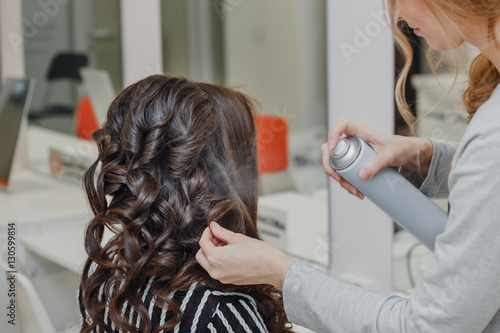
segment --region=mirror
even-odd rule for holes
[[[255,97],[263,106],[257,121],[260,132],[258,140],[260,161],[268,158],[283,159],[274,165],[260,163],[259,228],[263,239],[296,257],[324,268],[328,267],[328,210],[327,179],[322,167],[320,147],[326,140],[326,25],[324,0],[306,1],[232,1],[224,0],[207,2],[174,0],[161,2],[164,70],[166,74],[186,76],[190,79],[241,87]]]
[[[87,94],[81,82],[78,69],[82,67],[93,67],[103,69],[109,72],[115,91],[121,90],[122,83],[120,18],[120,0],[99,1],[95,0],[60,0],[47,2],[22,0],[25,61],[26,75],[35,78],[36,85],[29,115],[30,123],[58,131],[71,134],[75,134],[75,111],[78,101]]]
[[[161,1],[163,66],[165,74],[186,76],[193,80],[239,86],[253,96],[262,104],[259,140],[260,161],[269,160],[261,166],[259,223],[263,238],[294,256],[326,268],[329,261],[327,178],[321,164],[320,145],[326,141],[326,36],[325,0],[275,1],[256,0],[251,2],[220,0],[212,1],[171,0]],[[30,123],[61,132],[75,134],[75,110],[78,102],[87,94],[78,77],[78,67],[83,66],[104,69],[109,73],[116,92],[122,89],[122,68],[119,0],[56,0],[46,3],[23,0],[23,11],[25,35],[26,74],[35,78],[37,83],[29,116]],[[51,65],[60,54],[73,57],[67,63],[74,62],[77,69],[62,68],[49,76]],[[53,78],[62,72],[70,71],[69,78]]]

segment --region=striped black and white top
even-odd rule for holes
[[[182,320],[174,329],[173,333],[184,332],[242,332],[249,333],[257,332],[261,333],[268,332],[261,315],[258,310],[256,301],[248,295],[236,292],[223,292],[211,289],[195,282],[187,292],[171,292],[170,296],[175,299],[183,314]],[[143,301],[147,307],[153,330],[157,327],[162,325],[172,317],[173,313],[166,308],[161,308],[155,305],[156,297],[149,292],[155,277],[151,277],[148,283],[141,292]],[[129,317],[129,323],[134,323],[139,332],[143,332],[143,326],[139,317],[126,301],[121,313]],[[78,299],[83,321],[92,322],[83,306],[82,295],[79,290]],[[106,308],[104,322],[109,323],[108,308]],[[124,332],[111,324],[114,333]],[[104,332],[104,330],[97,328],[93,333]],[[104,287],[99,292],[102,296]]]

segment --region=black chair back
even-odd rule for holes
[[[60,53],[55,56],[52,61],[48,72],[47,77],[48,81],[60,79],[70,79],[81,83],[81,78],[78,70],[82,67],[86,67],[88,62],[87,55],[83,54],[73,53]]]

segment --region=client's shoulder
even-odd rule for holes
[[[267,332],[266,326],[259,311],[257,304],[254,298],[244,293],[238,292],[227,292],[221,291],[199,284],[194,284],[180,301],[180,305],[184,318],[181,326],[188,331],[195,332],[205,331],[210,332],[224,332],[228,331],[241,332]]]

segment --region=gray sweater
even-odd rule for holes
[[[488,101],[478,110],[470,123],[462,140],[459,145],[433,139],[434,150],[429,173],[421,188],[422,192],[429,196],[448,196],[450,205],[449,216],[445,232],[437,237],[433,260],[409,300],[399,297],[380,294],[336,279],[300,262],[295,262],[287,273],[283,288],[285,310],[290,321],[320,332],[430,332],[437,333],[454,332],[500,332],[500,199],[497,193],[500,189],[500,86],[498,86]]]

